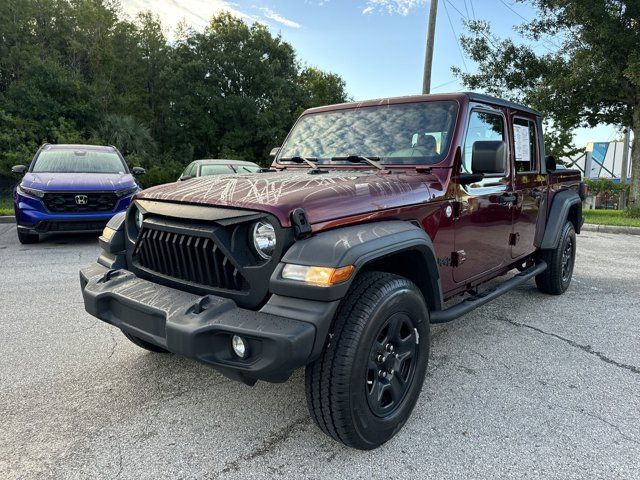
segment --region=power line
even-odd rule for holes
[[[507,3],[503,0],[499,0],[503,5],[513,13],[526,22],[530,22],[530,20],[526,18],[518,12]],[[561,48],[560,46],[549,40],[542,40],[543,44],[544,43],[550,44],[559,49]],[[543,45],[548,51],[552,52],[554,51],[550,49],[545,45]]]
[[[449,14],[447,6],[447,1],[443,2],[443,3],[447,17],[449,22],[460,53],[463,64],[466,71],[469,72],[465,60],[463,51],[459,40],[454,28],[453,23]]]
[[[453,9],[457,11],[460,16],[468,22],[470,21],[468,17],[463,14],[450,0],[444,0],[444,3],[448,3]],[[491,45],[493,47],[497,50],[498,48],[489,36],[487,36],[484,32],[480,31],[479,32]]]
[[[463,0],[464,7],[467,17],[471,16],[469,14],[469,10],[467,4],[467,0]]]
[[[476,16],[475,11],[473,4],[473,0],[469,0],[469,4],[471,9],[473,19],[476,20]]]
[[[432,90],[436,90],[437,89],[445,86],[458,81],[457,79],[453,79],[453,80],[440,84],[432,88]]]

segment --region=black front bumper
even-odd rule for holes
[[[285,381],[296,368],[306,365],[311,359],[317,334],[314,323],[257,311],[241,309],[232,300],[212,295],[200,296],[160,285],[137,277],[131,272],[124,270],[110,270],[99,263],[80,270],[80,277],[86,311],[98,318],[119,328],[123,331],[171,351],[199,361],[212,366],[228,377],[251,384],[259,379],[274,382]],[[231,337],[236,334],[242,336],[249,346],[247,359],[237,358],[231,347]]]

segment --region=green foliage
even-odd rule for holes
[[[301,66],[292,47],[279,36],[273,36],[262,24],[249,25],[227,13],[214,17],[203,33],[182,28],[176,41],[168,42],[159,20],[152,13],[143,13],[132,22],[120,19],[117,2],[110,0],[11,0],[0,2],[0,185],[15,181],[8,172],[13,164],[27,164],[41,143],[104,143],[117,145],[131,165],[144,166],[148,173],[139,180],[146,186],[174,180],[193,158],[222,157],[251,160],[268,166],[268,151],[280,144],[298,114],[307,107],[346,101],[344,81],[337,75]]]
[[[640,220],[640,207],[632,207],[634,208],[629,208],[624,211],[624,214],[626,217]]]
[[[551,147],[557,153],[572,148],[571,135],[561,134],[579,127],[592,127],[602,123],[619,127],[632,126],[636,134],[640,130],[640,3],[636,0],[616,0],[604,1],[582,0],[520,0],[531,4],[539,11],[534,20],[519,27],[519,31],[525,41],[542,42],[547,49],[543,54],[531,44],[512,39],[500,39],[493,35],[489,23],[484,21],[467,22],[469,33],[461,39],[464,50],[478,65],[478,72],[470,74],[454,69],[468,87],[503,96],[529,104],[543,112],[552,121],[553,129],[559,130],[558,142]],[[631,201],[640,202],[640,145],[636,141],[632,153],[633,159]]]
[[[585,219],[585,223],[592,224],[620,226],[640,227],[640,218],[628,216],[625,211],[604,209],[600,210],[583,210],[583,214]]]
[[[590,195],[597,195],[601,193],[619,196],[623,192],[629,192],[629,185],[615,182],[610,179],[606,178],[600,178],[598,179],[585,179],[585,182],[589,189]]]
[[[154,147],[154,141],[150,129],[130,115],[126,115],[108,114],[93,134],[103,142],[103,143],[116,146],[122,154],[126,156],[131,153],[138,153],[151,152]]]
[[[620,196],[623,192],[628,194],[629,190],[629,184],[625,184],[614,182],[610,179],[606,178],[593,179],[585,179],[585,182],[589,190],[590,195],[594,195],[595,196],[600,195],[601,200],[604,205],[618,205]]]

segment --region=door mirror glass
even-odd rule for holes
[[[280,150],[280,148],[278,147],[271,149],[270,156],[271,158],[275,158],[278,154]]]
[[[499,174],[504,175],[506,171],[506,145],[504,141],[492,140],[487,141],[477,141],[473,143],[472,150],[472,173],[476,174],[493,175]]]
[[[11,172],[17,174],[22,175],[26,172],[27,168],[25,165],[16,165],[12,167]]]

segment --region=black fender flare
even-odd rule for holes
[[[372,262],[398,253],[410,251],[419,253],[427,268],[423,275],[428,276],[430,288],[423,292],[431,310],[440,310],[442,305],[442,292],[436,254],[431,239],[424,230],[409,221],[389,220],[348,226],[326,231],[296,242],[289,248],[271,276],[270,290],[273,294],[290,297],[329,302],[341,299],[345,296],[353,280],[359,271]],[[331,267],[336,268],[351,265],[355,266],[355,271],[348,281],[329,287],[319,287],[281,278],[282,270],[287,263],[301,265]]]
[[[549,211],[544,233],[540,248],[544,250],[556,248],[559,243],[562,229],[569,217],[570,211],[574,206],[578,205],[578,214],[576,219],[573,219],[576,233],[580,233],[580,229],[583,223],[582,210],[582,201],[578,193],[573,190],[563,190],[553,195],[552,203]]]

